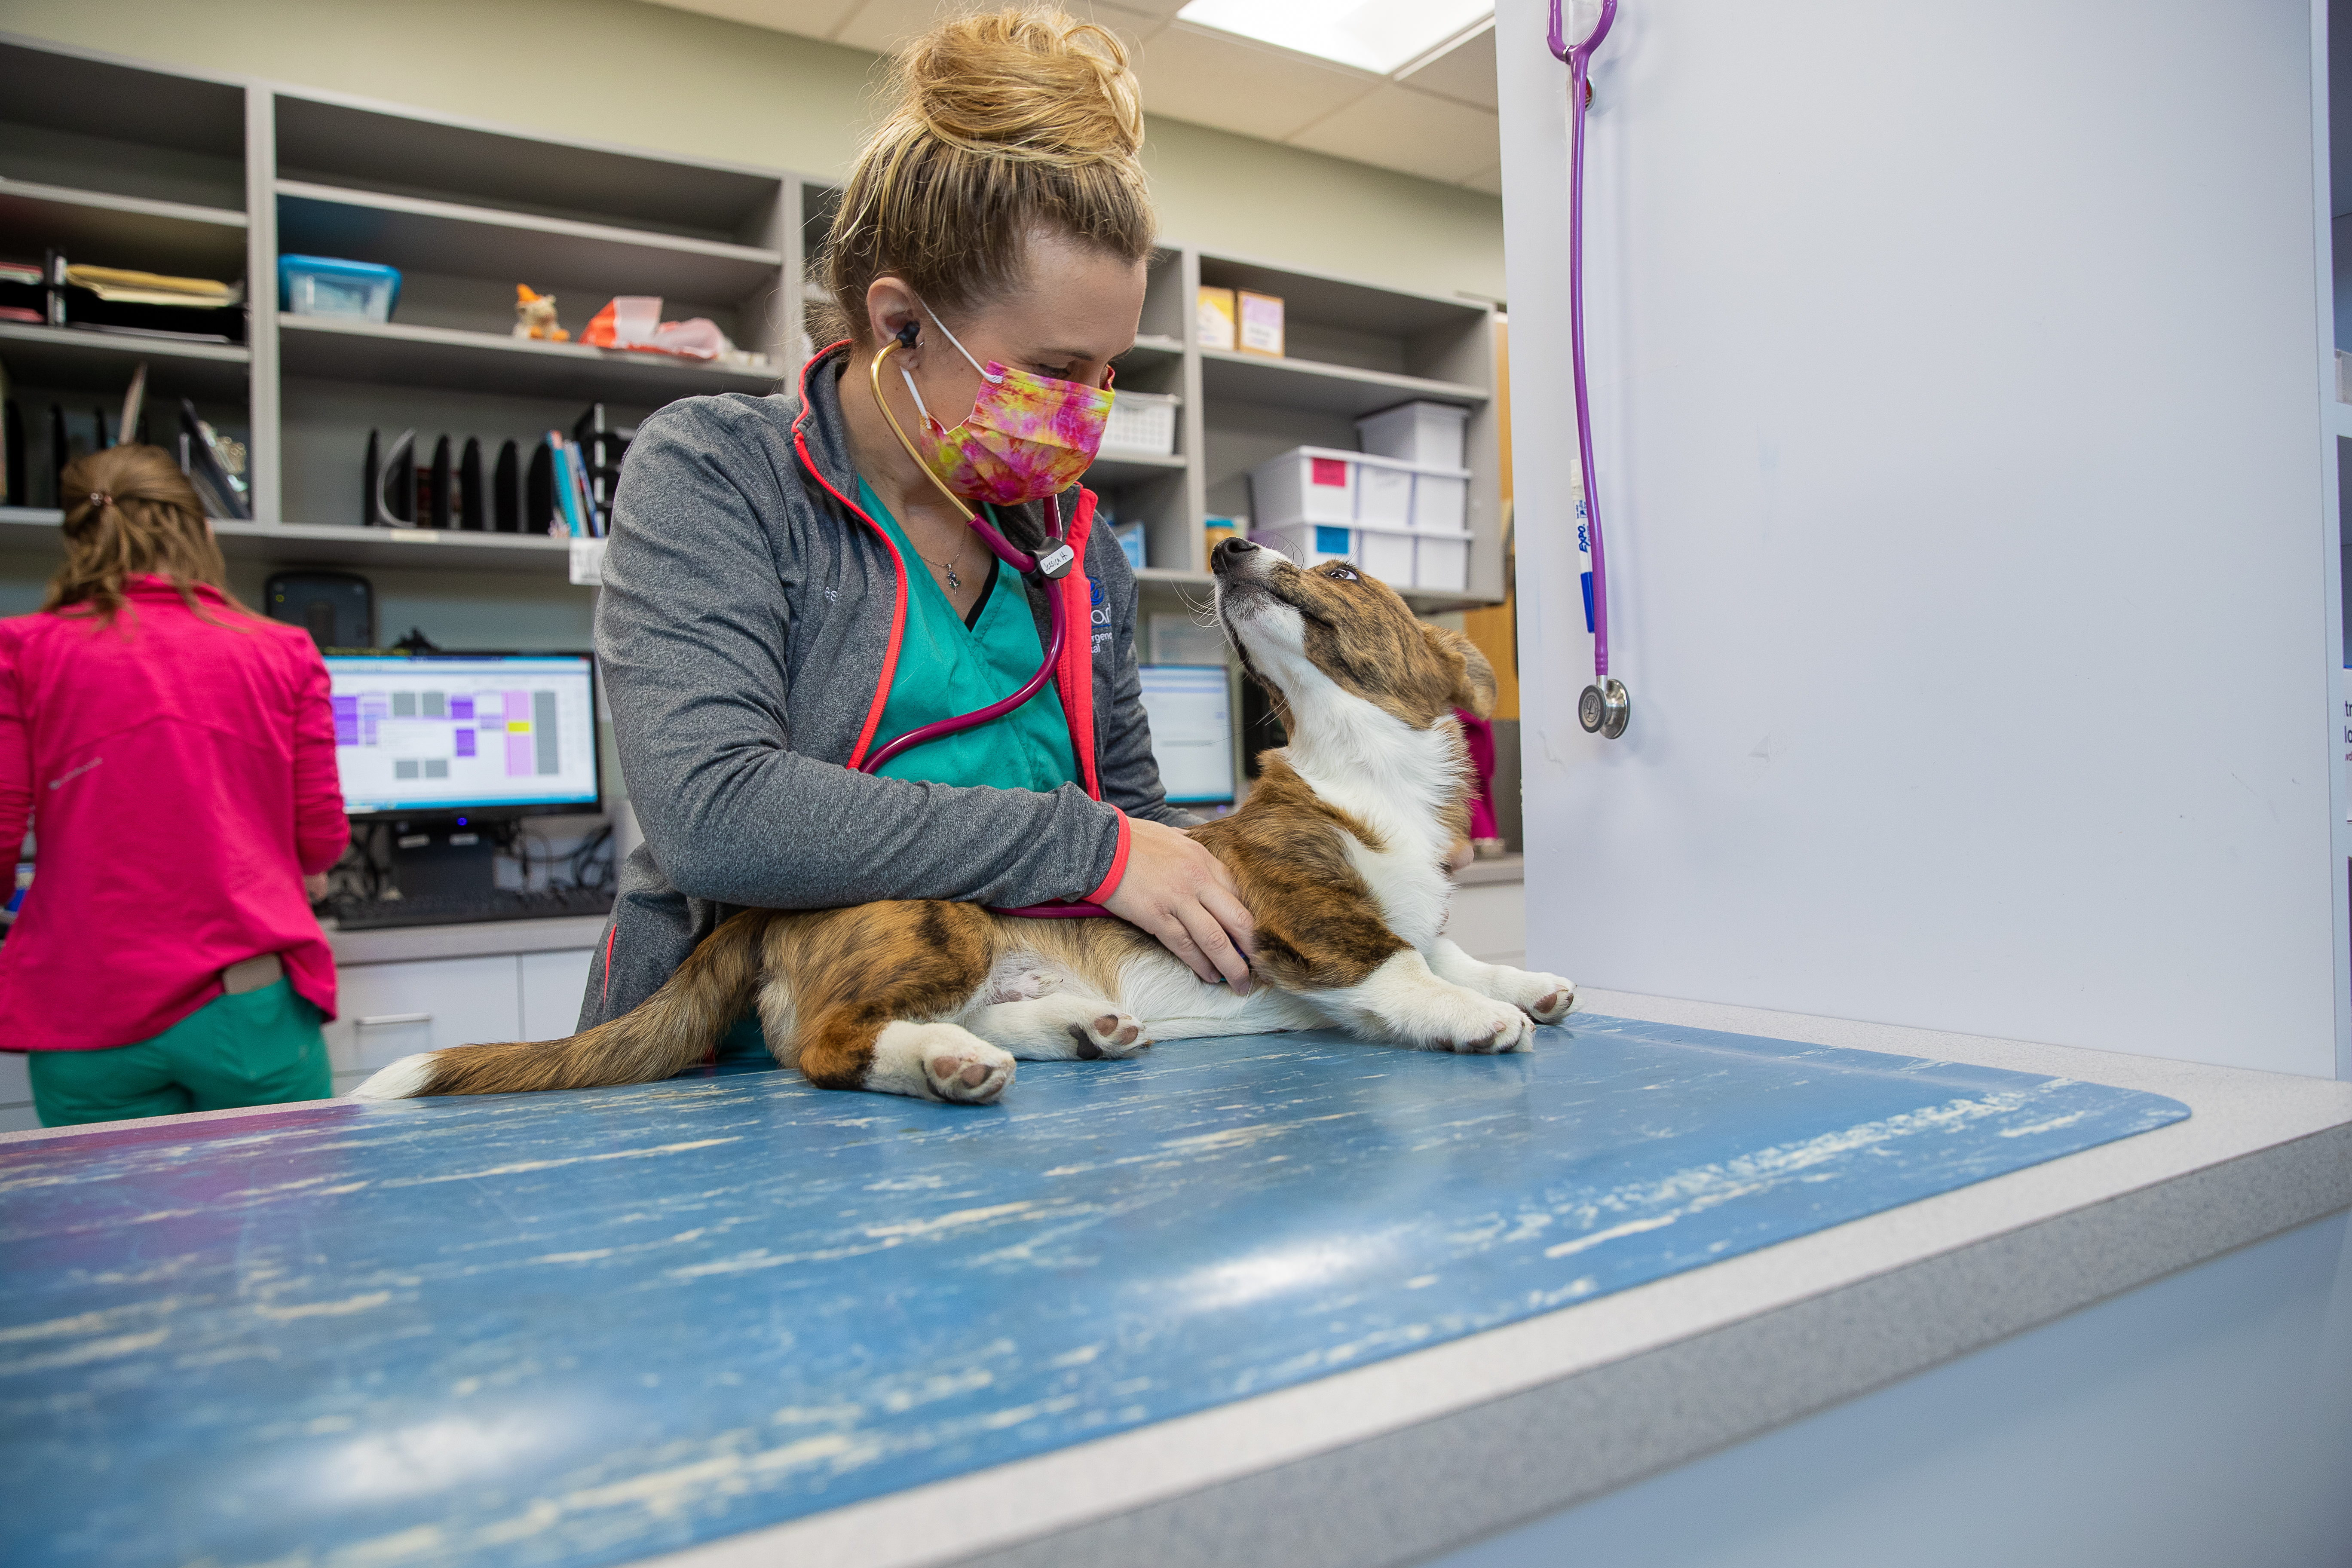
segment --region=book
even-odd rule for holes
[[[571,479],[566,443],[560,431],[550,431],[545,438],[551,457],[553,494],[562,526],[559,528],[551,519],[548,531],[560,536],[566,534],[573,538],[587,537],[584,522],[580,515],[577,499]]]

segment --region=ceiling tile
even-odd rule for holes
[[[1164,28],[1148,39],[1136,64],[1148,111],[1248,136],[1280,141],[1354,100],[1376,85],[1373,79],[1250,46],[1227,36],[1213,35],[1181,25]]]
[[[825,38],[857,7],[858,0],[655,0],[669,7],[811,37]]]
[[[849,14],[831,37],[841,44],[885,54],[929,29],[940,18],[971,9],[970,0],[847,0]],[[1140,7],[1148,0],[1131,0],[1129,5],[1093,4],[1090,0],[1064,0],[1062,8],[1074,16],[1092,20],[1115,33],[1133,54],[1147,36],[1162,25],[1162,20]],[[715,4],[757,4],[760,0],[709,0]]]
[[[1493,110],[1497,108],[1496,32],[1491,22],[1452,49],[1399,79],[1413,87]]]
[[[1402,86],[1386,84],[1285,140],[1304,148],[1448,183],[1464,182],[1498,164],[1500,156],[1497,115]]]
[[[884,54],[929,29],[941,15],[966,8],[951,0],[865,0],[855,5],[831,36],[835,42]]]
[[[1502,172],[1499,163],[1495,169],[1460,183],[1471,189],[1499,197],[1503,195]]]

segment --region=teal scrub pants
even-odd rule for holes
[[[28,1069],[37,1115],[47,1127],[329,1098],[332,1079],[319,1011],[282,980],[254,991],[220,996],[145,1042],[102,1050],[28,1052]]]

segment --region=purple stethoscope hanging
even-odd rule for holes
[[[1630,717],[1630,699],[1622,683],[1609,675],[1609,612],[1601,510],[1599,506],[1585,353],[1585,321],[1582,286],[1583,237],[1583,178],[1589,72],[1591,58],[1612,26],[1618,0],[1601,0],[1597,23],[1581,42],[1571,47],[1567,41],[1563,14],[1566,0],[1551,0],[1548,42],[1553,55],[1570,67],[1569,89],[1572,125],[1570,184],[1570,295],[1572,363],[1583,514],[1580,528],[1591,563],[1583,587],[1589,629],[1594,637],[1594,682],[1580,694],[1578,711],[1582,729],[1612,739],[1623,735]]]

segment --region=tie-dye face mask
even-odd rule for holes
[[[922,421],[913,439],[919,457],[951,492],[968,500],[1006,505],[1044,499],[1066,491],[1096,459],[1115,394],[1108,384],[1101,388],[1013,370],[992,361],[983,368],[933,313],[931,321],[983,378],[971,414],[953,428],[944,427],[925,406],[910,374],[900,368]]]

